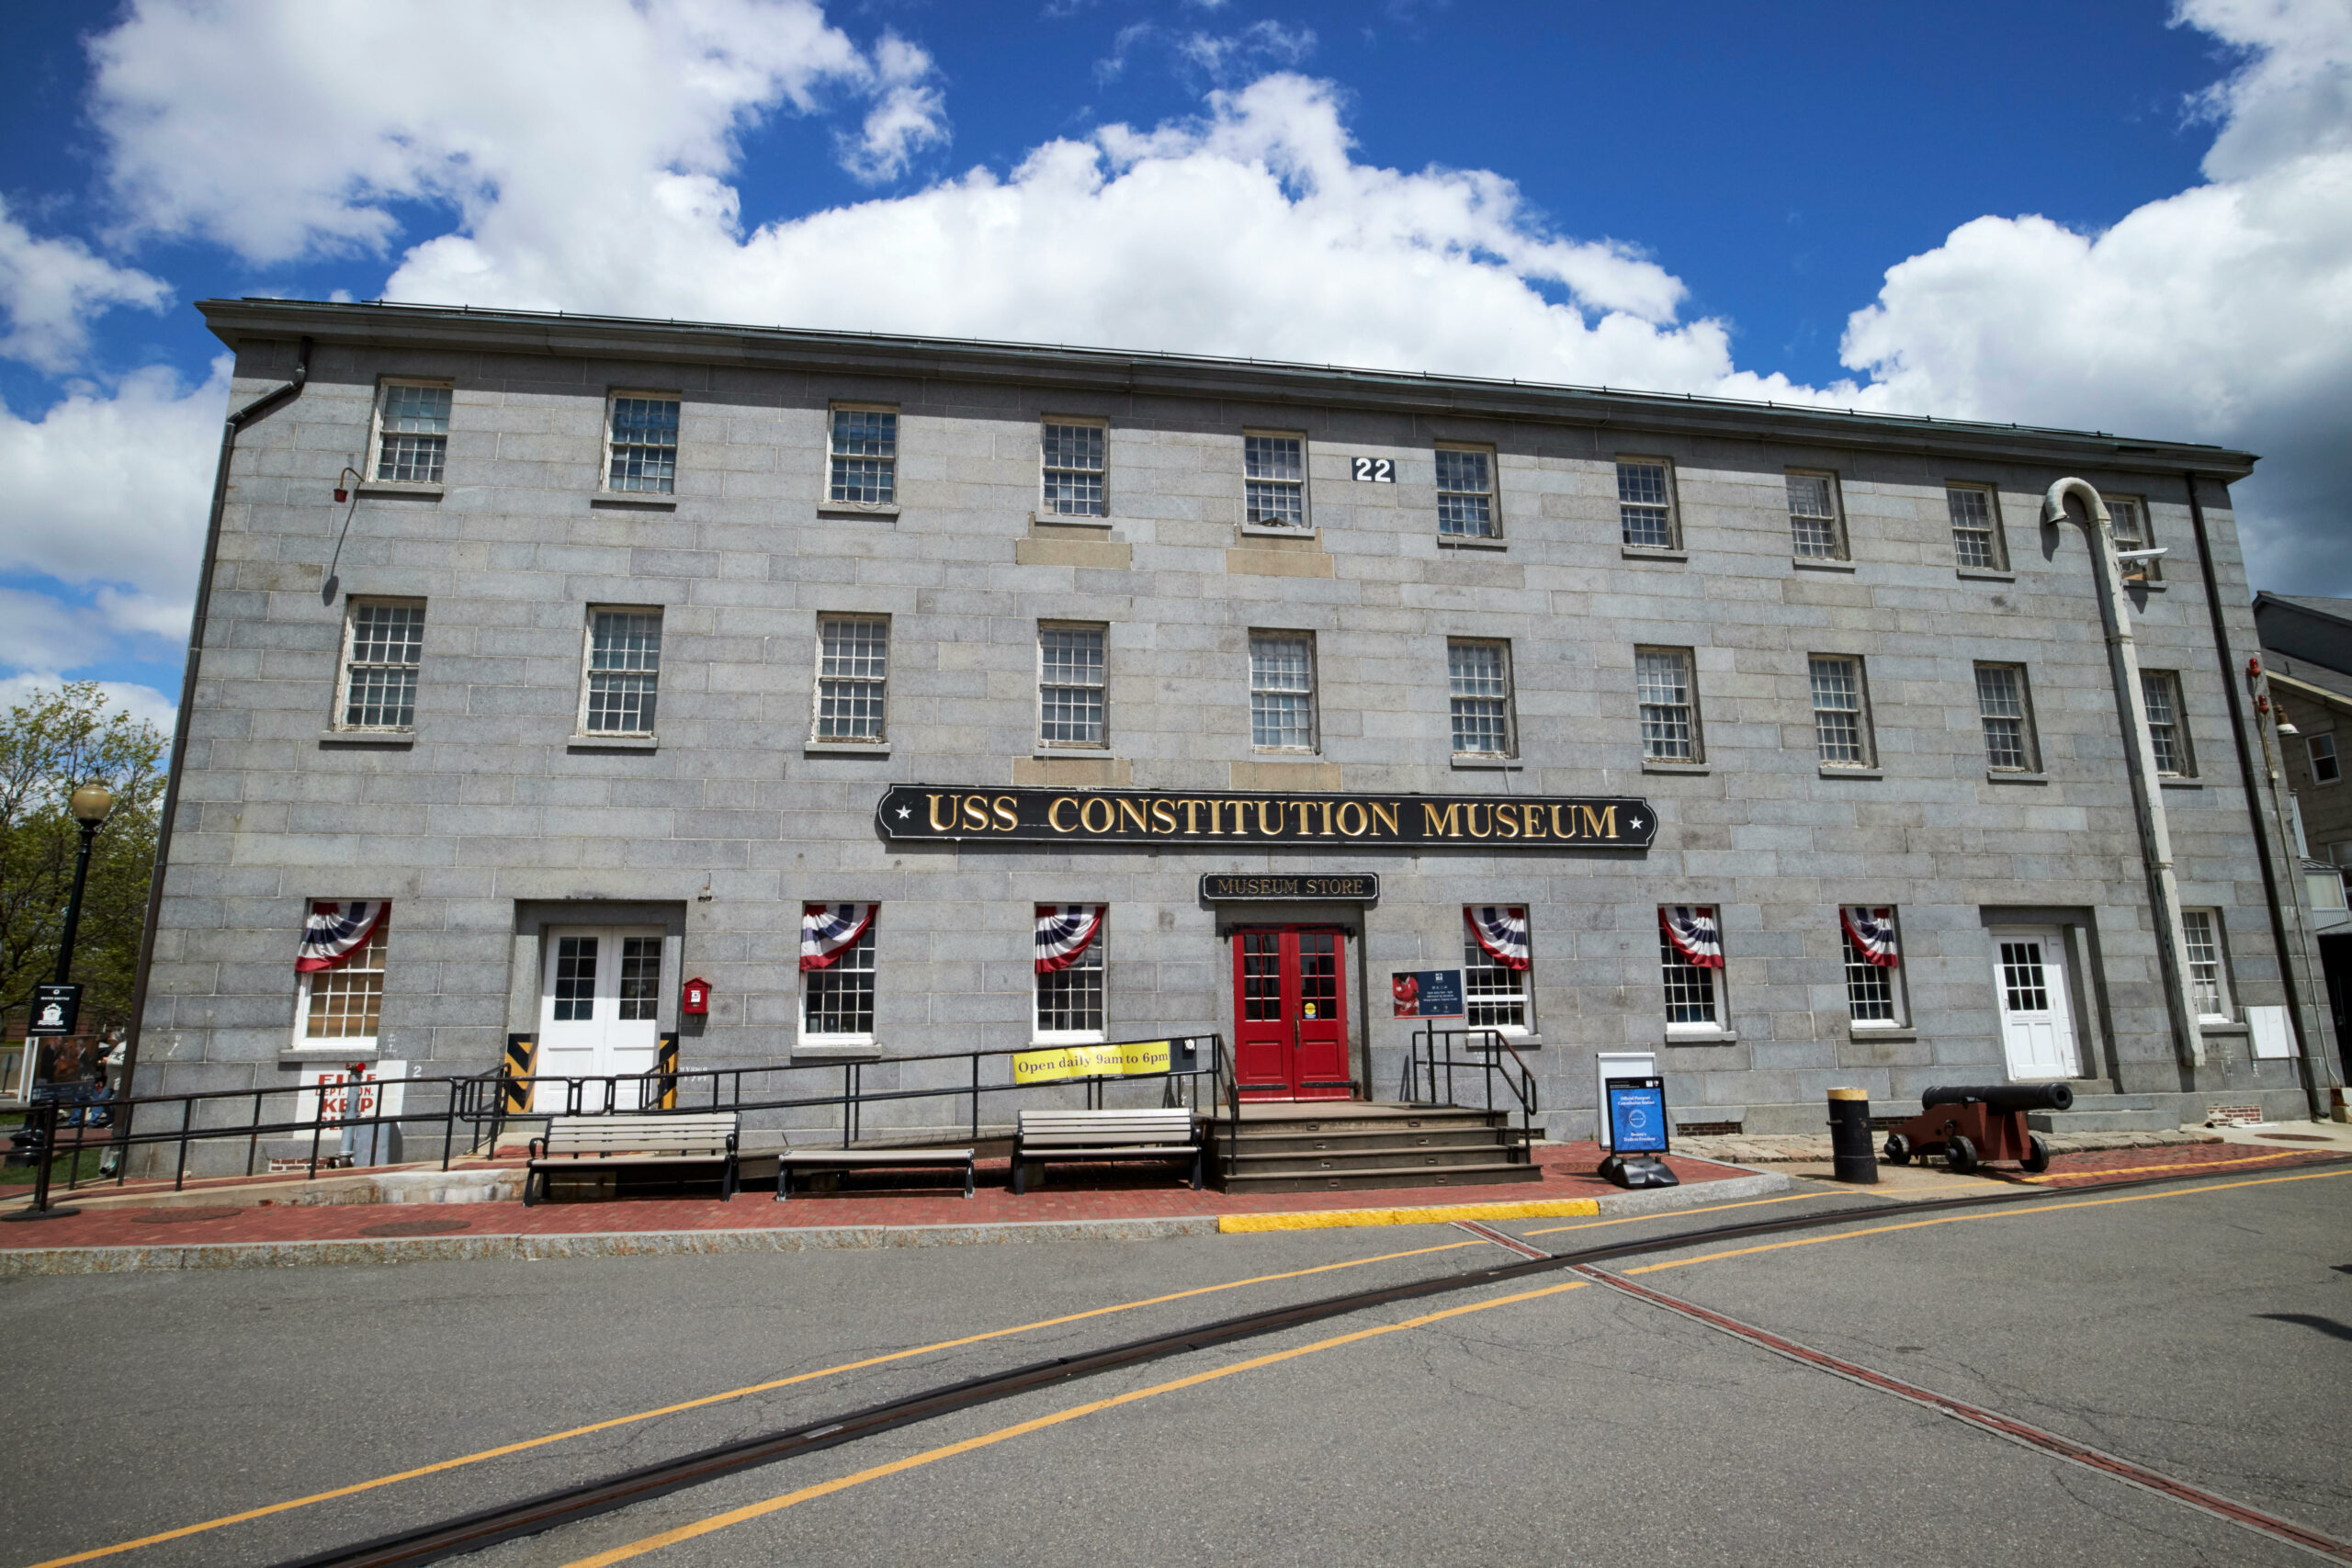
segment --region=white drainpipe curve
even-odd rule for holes
[[[2118,706],[2131,741],[2130,782],[2159,938],[2160,965],[2178,1059],[2193,1066],[2204,1066],[2206,1058],[2194,1000],[2189,991],[2188,954],[2171,845],[2142,689],[2129,605],[2112,532],[2112,518],[2097,489],[2082,478],[2067,477],[2052,483],[2044,496],[2041,518],[2046,527],[2068,521],[2067,498],[2079,499],[2086,515],[2083,525],[2089,539]]]

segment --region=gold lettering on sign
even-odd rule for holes
[[[1017,800],[1011,795],[998,795],[993,802],[994,813],[997,826],[1001,830],[1012,831],[1018,828]]]
[[[930,826],[933,830],[944,832],[952,830],[956,824],[956,796],[945,797],[950,801],[948,819],[944,821],[940,820],[939,803],[943,797],[935,793],[928,795]]]
[[[1130,819],[1136,833],[1148,835],[1149,830],[1145,813],[1145,803],[1123,797],[1117,802],[1120,826],[1123,829]]]
[[[1260,831],[1266,836],[1279,836],[1283,830],[1283,804],[1277,800],[1261,800],[1256,803]]]
[[[1239,800],[1216,802],[1216,809],[1220,810],[1229,807],[1233,814],[1234,834],[1247,836],[1249,830],[1247,818],[1248,802]]]
[[[1486,807],[1490,813],[1488,826],[1483,831],[1478,825],[1478,813],[1482,807],[1479,803],[1467,803],[1464,808],[1464,821],[1469,836],[1481,839],[1492,836],[1494,830],[1491,815],[1492,807]]]
[[[1575,809],[1580,814],[1590,835],[1612,839],[1619,838],[1616,821],[1617,807],[1612,805],[1597,813],[1590,806],[1579,805]]]
[[[1370,807],[1374,821],[1385,826],[1388,833],[1393,836],[1400,833],[1398,819],[1399,803],[1382,804],[1374,801]]]
[[[1064,807],[1077,807],[1078,803],[1074,797],[1064,796],[1056,798],[1051,804],[1046,814],[1049,827],[1055,831],[1065,833],[1076,830],[1077,823],[1066,826],[1060,822],[1058,814]]]
[[[1290,809],[1296,813],[1297,820],[1295,831],[1302,836],[1312,831],[1308,820],[1308,817],[1313,808],[1315,803],[1304,799],[1290,803]]]
[[[985,832],[989,826],[987,803],[981,796],[963,796],[961,807],[961,826]]]
[[[1097,795],[1087,797],[1080,807],[1080,822],[1087,832],[1100,834],[1112,831],[1116,824],[1116,815],[1111,801]],[[1092,813],[1098,806],[1104,811],[1104,821],[1098,827],[1093,820]]]
[[[1516,807],[1508,804],[1496,806],[1494,809],[1497,837],[1514,838],[1519,837],[1519,816]]]
[[[1177,829],[1171,802],[1164,800],[1156,800],[1151,803],[1153,832],[1173,834]]]
[[[1568,808],[1565,828],[1562,819],[1563,807],[1555,805],[1547,807],[1551,830],[1554,836],[1566,839],[1575,837],[1577,829],[1573,807]]]
[[[1188,835],[1197,834],[1196,814],[1198,808],[1208,804],[1205,800],[1195,798],[1182,798],[1175,803],[1184,813],[1184,832]],[[1214,820],[1210,831],[1215,832]]]
[[[1456,820],[1461,808],[1458,803],[1447,805],[1442,817],[1434,805],[1424,802],[1422,806],[1424,836],[1459,837],[1461,833]]]
[[[1336,812],[1337,824],[1340,834],[1351,837],[1362,836],[1369,826],[1364,809],[1358,802],[1347,801],[1340,804]],[[1353,826],[1350,820],[1350,812],[1354,814]]]

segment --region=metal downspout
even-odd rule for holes
[[[2113,539],[2111,517],[2097,490],[2082,479],[2070,477],[2054,481],[2045,495],[2041,518],[2046,526],[2068,519],[2065,500],[2071,494],[2084,502],[2085,516],[2118,704],[2131,747],[2129,773],[2158,940],[2159,962],[2177,1058],[2191,1069],[2206,1065],[2194,1001],[2188,991],[2186,943],[2166,819],[2158,787],[2152,736],[2145,711],[2128,602]]]
[[[2324,1120],[2328,1113],[2312,1064],[2314,1048],[2304,1021],[2301,984],[2296,979],[2296,948],[2290,944],[2267,818],[2261,808],[2262,792],[2248,735],[2236,653],[2231,649],[2210,542],[2208,526],[2198,491],[2199,475],[2187,475],[2188,505],[2217,654],[2221,665],[2250,821],[2256,842],[2276,952],[2279,954],[2290,1023],[2295,1037],[2308,1103],[2313,1120]]]
[[[209,616],[209,599],[216,572],[231,467],[236,441],[243,428],[300,396],[308,380],[313,340],[306,335],[300,340],[297,364],[288,381],[225,418],[191,625],[188,651],[177,708],[153,870],[141,932],[126,1039],[123,1080],[126,1093],[133,1093],[154,950]]]

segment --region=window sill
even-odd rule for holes
[[[1677,774],[1703,775],[1712,773],[1712,765],[1702,761],[1686,762],[1644,760],[1641,770],[1644,773],[1671,775]]]
[[[1624,546],[1621,547],[1621,556],[1626,559],[1680,563],[1689,561],[1689,553],[1685,549]]]
[[[1669,1027],[1663,1037],[1665,1044],[1675,1046],[1732,1044],[1738,1043],[1736,1032],[1716,1028],[1685,1030]]]
[[[1855,1042],[1871,1041],[1883,1041],[1901,1043],[1916,1043],[1918,1037],[1916,1028],[1910,1026],[1858,1024],[1849,1021],[1849,1039]]]
[[[803,743],[803,756],[829,757],[888,758],[891,754],[891,748],[888,742],[861,743],[857,742],[812,740]]]
[[[2128,592],[2164,592],[2168,591],[2169,584],[2162,581],[2136,581],[2126,578],[2122,585]]]
[[[2189,777],[2159,777],[2160,787],[2166,789],[2193,790],[2200,790],[2205,786],[2201,780]]]
[[[1503,552],[1509,549],[1508,541],[1500,537],[1487,537],[1440,536],[1436,541],[1441,549],[1461,549]]]
[[[1053,746],[1040,745],[1034,749],[1031,754],[1034,759],[1076,758],[1106,759],[1113,757],[1113,750],[1106,745],[1074,744]]]
[[[658,749],[658,738],[653,736],[591,735],[576,735],[568,739],[567,750],[572,753],[607,751],[651,752]]]
[[[1026,1049],[1042,1050],[1087,1047],[1102,1044],[1107,1042],[1107,1033],[1100,1032],[1057,1035],[1033,1036]]]
[[[895,519],[901,514],[898,503],[866,503],[828,501],[820,501],[816,509],[818,516],[871,516]]]
[[[341,1043],[332,1049],[323,1045],[280,1050],[277,1065],[282,1068],[300,1068],[358,1061],[375,1061],[379,1059],[379,1044],[373,1041]],[[330,1124],[332,1131],[325,1143],[334,1145],[340,1136],[340,1129]]]
[[[1069,515],[1032,511],[1031,521],[1034,525],[1101,530],[1107,531],[1117,525],[1121,520],[1106,516]]]
[[[430,483],[377,480],[363,483],[355,487],[355,494],[363,498],[391,498],[437,501],[444,496],[446,486],[441,483]]]
[[[1319,540],[1319,527],[1259,524],[1244,522],[1237,525],[1238,534],[1243,536],[1255,536],[1291,539]]]
[[[591,496],[589,503],[592,508],[604,509],[652,511],[675,511],[677,504],[675,497],[658,494],[634,494],[619,492],[600,492]]]
[[[2202,1036],[2230,1037],[2249,1035],[2251,1027],[2244,1022],[2199,1019],[2199,1031]]]
[[[320,733],[317,742],[322,747],[370,748],[404,750],[413,748],[417,739],[413,731],[330,730]]]
[[[1516,758],[1475,754],[1455,753],[1451,757],[1450,764],[1455,771],[1485,771],[1511,772],[1523,771],[1524,763]]]
[[[1958,580],[2013,583],[2018,580],[2018,574],[2012,570],[1975,568],[1955,568],[1955,575]]]
[[[2051,782],[2048,773],[2041,772],[2009,771],[1988,770],[1985,775],[1988,783],[2002,784],[2016,784],[2046,785]]]
[[[1859,569],[1854,561],[1822,558],[1793,557],[1792,562],[1793,569],[1804,570],[1851,573]]]
[[[794,1047],[795,1058],[813,1056],[849,1059],[871,1059],[879,1055],[879,1047],[871,1037],[845,1037],[836,1040],[801,1041]]]
[[[1825,778],[1843,778],[1878,780],[1885,777],[1883,768],[1828,764],[1819,764],[1818,774]]]
[[[1516,1033],[1509,1030],[1498,1030],[1503,1042],[1512,1049],[1521,1051],[1542,1049],[1544,1041],[1539,1033]],[[1483,1036],[1474,1032],[1470,1039],[1465,1043],[1468,1049],[1477,1051],[1485,1049],[1481,1042]]]

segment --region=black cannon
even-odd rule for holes
[[[2027,1113],[2035,1111],[2065,1111],[2075,1100],[2070,1085],[2062,1083],[1934,1087],[1922,1095],[1923,1113],[1890,1132],[1883,1147],[1886,1159],[1896,1166],[1906,1165],[1915,1157],[1941,1153],[1950,1170],[1965,1174],[1987,1160],[2016,1160],[2028,1173],[2047,1170],[2052,1154],[2045,1139],[2028,1129]]]

